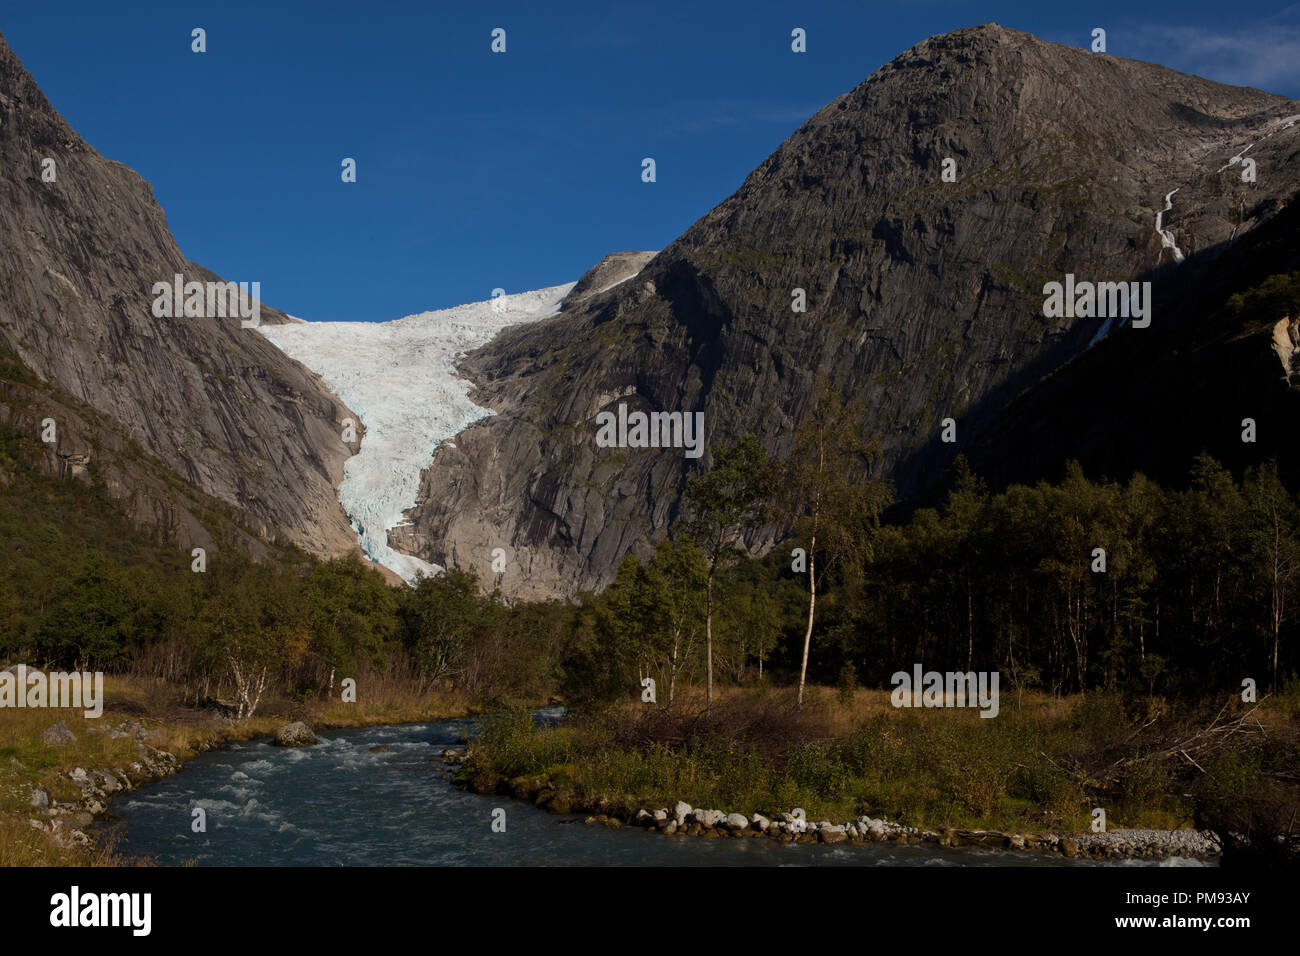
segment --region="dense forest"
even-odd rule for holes
[[[921,663],[927,670],[999,670],[1004,687],[1038,689],[1054,694],[1104,689],[1192,695],[1240,687],[1247,677],[1264,689],[1294,673],[1293,612],[1300,561],[1300,508],[1269,465],[1250,470],[1239,482],[1210,459],[1200,458],[1185,490],[1164,490],[1139,475],[1124,484],[1091,482],[1075,466],[1062,484],[1012,487],[994,496],[959,462],[955,484],[942,508],[919,510],[906,524],[836,530],[846,538],[819,581],[809,668],[814,680],[887,686],[891,674]],[[688,542],[666,542],[644,564],[628,559],[613,586],[575,612],[566,671],[583,689],[608,693],[637,686],[642,670],[670,688],[675,678],[700,679],[706,558]],[[764,561],[739,561],[719,576],[715,589],[714,663],[724,680],[747,682],[776,672],[797,679],[808,616],[808,575],[791,570],[806,539],[796,539]],[[676,647],[686,650],[674,669]]]
[[[62,482],[23,466],[22,436],[0,433],[0,536],[0,658],[45,666],[143,673],[185,684],[197,699],[226,697],[246,716],[268,688],[304,698],[334,694],[344,678],[396,673],[426,687],[452,686],[486,703],[540,700],[558,692],[571,701],[635,697],[649,676],[666,702],[684,685],[796,683],[805,669],[810,682],[885,686],[897,669],[997,670],[1003,687],[1063,694],[1098,689],[1193,695],[1239,687],[1249,677],[1265,690],[1295,674],[1294,613],[1300,558],[1300,505],[1267,464],[1236,478],[1205,456],[1196,461],[1185,489],[1164,489],[1138,475],[1123,484],[1091,482],[1076,466],[1062,483],[1011,487],[992,495],[959,459],[946,501],[896,524],[880,520],[890,496],[881,482],[853,479],[850,458],[868,468],[870,450],[833,431],[839,412],[829,397],[801,435],[798,461],[820,461],[821,469],[767,462],[752,439],[721,450],[690,484],[693,519],[639,560],[629,555],[609,589],[570,603],[508,602],[456,569],[412,587],[392,587],[357,555],[319,562],[284,547],[270,563],[216,553],[197,574],[189,553],[171,553],[134,531],[95,480]],[[795,534],[765,558],[748,558],[734,545],[750,527],[785,516]]]

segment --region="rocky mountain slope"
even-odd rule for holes
[[[858,408],[857,426],[880,441],[879,469],[906,496],[924,488],[1019,394],[1098,342],[1115,349],[1148,332],[1095,318],[1043,318],[1043,286],[1070,273],[1090,281],[1153,281],[1153,327],[1176,323],[1169,292],[1202,276],[1221,251],[1276,214],[1300,184],[1298,103],[1252,89],[1225,86],[1156,66],[1043,42],[1026,34],[988,25],[927,39],[818,112],[749,176],[741,188],[650,261],[635,278],[572,302],[556,317],[505,332],[461,365],[478,387],[473,400],[497,411],[438,449],[401,544],[427,561],[487,568],[484,556],[499,545],[511,559],[501,587],[518,595],[567,594],[608,583],[622,555],[662,535],[679,516],[682,485],[695,464],[675,449],[598,448],[596,414],[622,403],[643,411],[704,412],[709,448],[753,432],[774,456],[787,454],[818,377],[825,376]],[[940,421],[957,420],[957,443],[939,441]],[[1245,150],[1258,164],[1255,182],[1241,180]],[[774,525],[749,544],[761,547],[785,530]],[[792,310],[794,289],[806,291],[807,312]],[[955,161],[956,182],[943,181],[944,159]]]
[[[27,426],[51,416],[61,426],[54,453],[84,465],[95,461],[98,444],[133,443],[202,491],[237,508],[244,522],[265,539],[286,539],[320,555],[354,549],[356,540],[336,496],[345,461],[354,450],[342,442],[342,420],[355,416],[310,373],[237,318],[154,318],[152,285],[181,273],[187,281],[215,281],[216,276],[184,259],[148,184],[127,167],[98,155],[56,112],[0,36],[0,344],[41,381],[108,417],[104,427],[61,421],[66,406],[20,410],[21,402],[7,406],[9,420]],[[167,534],[202,540],[194,490],[170,486],[117,458],[110,490],[139,522]],[[282,314],[263,306],[262,322],[286,321]]]
[[[1299,191],[1281,212],[1216,254],[1212,262],[1184,285],[1169,289],[1165,307],[1175,321],[1154,324],[1141,339],[1109,341],[1085,353],[1017,398],[967,451],[970,462],[995,488],[1014,481],[1058,480],[1070,460],[1079,461],[1091,477],[1124,480],[1138,471],[1167,485],[1186,486],[1194,457],[1204,451],[1239,475],[1246,468],[1273,460],[1288,487],[1300,487],[1300,448],[1294,440],[1294,424],[1300,416],[1300,380],[1293,365],[1300,312],[1300,195]],[[1292,163],[1300,152],[1300,144],[1291,143]]]

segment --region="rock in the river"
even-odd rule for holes
[[[693,811],[692,806],[684,801],[678,801],[675,805],[674,812],[675,820],[679,827],[685,823],[687,818]]]
[[[725,822],[728,827],[734,830],[744,830],[748,828],[749,824],[749,819],[742,814],[733,812],[726,816]]]
[[[275,745],[280,746],[290,747],[311,746],[318,742],[315,734],[307,724],[299,721],[282,726],[275,734]]]

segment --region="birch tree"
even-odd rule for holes
[[[685,528],[687,536],[704,554],[706,565],[705,584],[706,706],[711,705],[713,696],[713,600],[715,577],[719,568],[744,552],[738,545],[767,521],[775,491],[774,473],[757,438],[750,436],[722,449],[715,455],[708,471],[693,476],[688,482],[685,497],[692,516]]]
[[[1274,463],[1249,473],[1244,484],[1250,507],[1250,539],[1257,579],[1262,582],[1266,606],[1265,626],[1270,646],[1269,660],[1272,688],[1277,689],[1281,636],[1284,623],[1293,616],[1293,602],[1297,575],[1300,571],[1300,539],[1296,538],[1297,514],[1294,502],[1279,477]]]
[[[887,484],[869,477],[870,446],[852,429],[851,417],[837,393],[824,383],[818,387],[811,412],[796,433],[793,452],[787,466],[790,513],[803,541],[807,541],[808,613],[803,643],[797,701],[803,703],[815,616],[818,577],[839,561],[869,559],[872,536],[889,496]],[[820,569],[816,559],[824,557]]]

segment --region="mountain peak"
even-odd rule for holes
[[[682,514],[681,491],[693,468],[672,452],[595,448],[594,416],[619,402],[643,411],[704,413],[708,455],[751,433],[777,458],[788,454],[819,378],[834,382],[856,407],[854,426],[881,449],[874,466],[906,496],[926,488],[1013,397],[1110,334],[1142,334],[1092,316],[1043,317],[1043,284],[1069,275],[1119,283],[1193,275],[1223,247],[1272,215],[1300,184],[1295,127],[1273,136],[1300,107],[1283,97],[1188,76],[1157,66],[1056,44],[993,23],[931,38],[911,48],[811,117],[727,198],[641,268],[639,279],[572,303],[557,317],[507,331],[462,366],[496,414],[466,430],[426,474],[410,537],[433,563],[468,554],[483,540],[503,541],[523,556],[529,579],[506,577],[502,588],[568,592],[605,585],[624,553],[645,549]],[[1257,183],[1244,183],[1229,163],[1245,149],[1271,172]],[[786,530],[772,526],[747,544],[762,548]],[[939,422],[954,420],[958,441],[939,442]]]

